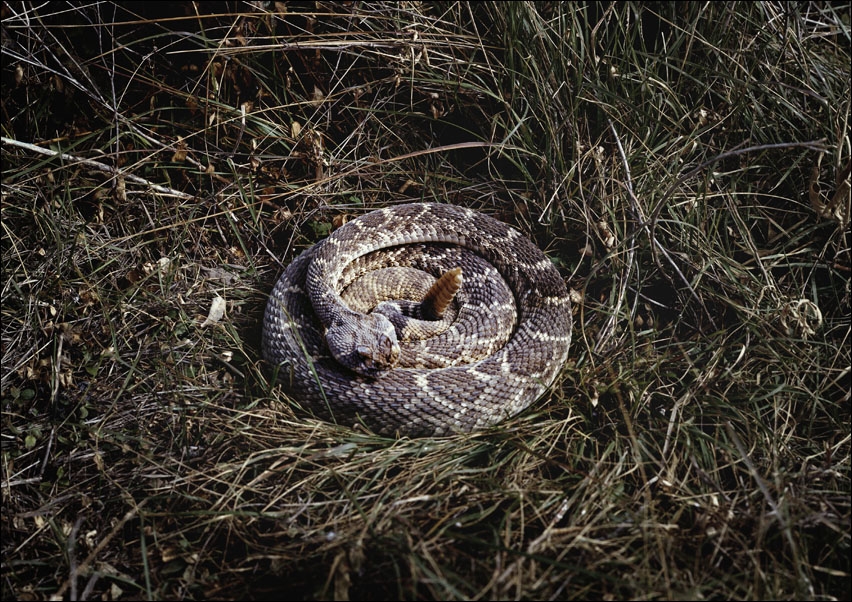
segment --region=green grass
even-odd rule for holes
[[[291,3],[275,15],[243,4],[201,5],[179,4],[4,5],[2,63],[2,598],[199,599],[848,599],[850,595],[850,5],[846,3],[541,3]],[[553,258],[573,293],[575,336],[568,362],[550,393],[523,414],[485,432],[434,439],[382,439],[358,427],[325,423],[283,395],[260,358],[260,326],[266,298],[281,270],[298,252],[326,236],[336,220],[405,200],[442,201],[482,210],[524,230]],[[224,319],[203,324],[216,297],[226,300]]]

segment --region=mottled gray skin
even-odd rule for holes
[[[277,377],[291,395],[324,417],[349,426],[359,422],[380,433],[403,435],[442,435],[488,427],[525,409],[548,389],[564,364],[570,346],[572,323],[567,289],[555,267],[534,244],[516,230],[481,213],[446,204],[413,203],[372,212],[348,223],[295,259],[285,271],[271,293],[264,318],[263,349],[265,360],[279,368]],[[465,281],[452,310],[456,322],[432,340],[403,342],[385,317],[353,310],[343,299],[350,281],[383,262],[433,271],[433,277],[452,267],[461,266]],[[504,296],[490,302],[483,291]],[[446,358],[458,346],[461,358]],[[413,245],[417,253],[399,246]],[[426,358],[435,350],[438,359]],[[500,332],[486,331],[496,325]]]

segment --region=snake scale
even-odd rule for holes
[[[362,423],[380,434],[422,436],[467,432],[494,424],[530,406],[553,382],[566,359],[571,338],[572,321],[567,287],[551,261],[521,232],[482,213],[448,204],[410,203],[373,211],[349,222],[297,257],[286,269],[270,294],[263,322],[263,355],[277,370],[277,379],[292,396],[324,417],[343,425]],[[442,322],[416,315],[410,306],[459,272],[455,285]],[[414,272],[422,274],[425,282],[394,290]],[[435,330],[425,339],[419,339],[418,324]],[[368,292],[378,295],[377,299],[362,300]],[[413,301],[397,303],[393,295]]]

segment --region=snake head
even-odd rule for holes
[[[371,378],[381,377],[397,365],[400,355],[400,349],[394,328],[390,321],[383,314],[352,314],[333,323],[326,331],[326,341],[330,351],[338,363],[360,375]]]

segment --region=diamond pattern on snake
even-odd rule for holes
[[[439,436],[489,427],[527,408],[552,385],[567,357],[573,327],[567,286],[549,259],[521,232],[482,213],[448,204],[413,202],[371,212],[349,222],[297,257],[286,269],[270,293],[263,324],[263,355],[276,369],[278,381],[291,396],[321,416],[347,426],[360,422],[382,435]]]

